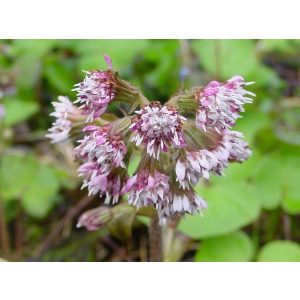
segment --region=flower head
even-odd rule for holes
[[[146,169],[141,169],[138,173],[129,179],[123,190],[124,193],[129,193],[129,197],[128,202],[138,208],[145,206],[152,206],[158,209],[162,206],[164,202],[168,201],[169,185],[169,178],[166,174],[161,173],[157,170],[151,172],[150,170],[145,168]]]
[[[106,110],[109,103],[114,99],[116,94],[115,87],[115,77],[113,72],[109,70],[105,71],[98,70],[98,71],[85,72],[86,75],[83,82],[76,84],[74,89],[77,93],[77,100],[74,102],[82,104],[80,107],[83,115],[87,115],[87,122],[93,121],[93,119],[101,116]]]
[[[219,161],[217,156],[213,152],[206,149],[204,149],[197,151],[187,151],[185,157],[179,157],[176,163],[176,169],[175,167],[176,175],[176,180],[183,189],[189,189],[191,185],[193,186],[197,184],[200,178],[209,179],[209,174],[217,165]]]
[[[125,168],[124,160],[127,150],[125,145],[120,136],[114,135],[110,136],[110,127],[87,126],[83,131],[89,133],[80,141],[80,145],[74,149],[76,157],[80,158],[85,162],[79,167],[78,171],[79,175],[84,177],[84,182],[82,188],[87,187],[90,195],[94,195],[98,193],[101,195],[106,195],[105,203],[110,203],[111,199],[114,204],[118,202],[123,183],[125,179],[122,168]]]
[[[182,121],[186,120],[185,118],[179,115],[175,108],[169,106],[163,106],[158,102],[153,102],[136,112],[136,116],[132,119],[132,123],[130,127],[134,134],[131,140],[135,142],[138,147],[142,142],[147,148],[147,153],[157,159],[159,160],[160,152],[167,152],[169,146],[172,145],[179,148],[186,146],[181,129]]]
[[[217,81],[212,81],[195,96],[199,105],[196,116],[196,123],[199,128],[205,131],[207,127],[211,127],[221,134],[235,125],[236,119],[240,117],[240,113],[244,111],[243,107],[245,103],[252,103],[252,97],[256,95],[244,89],[243,87],[253,83],[251,82],[247,83],[241,76],[235,76],[231,78],[224,84]]]
[[[250,151],[248,143],[244,142],[244,137],[242,133],[237,131],[232,131],[224,137],[225,143],[229,144],[229,161],[236,162],[243,162],[248,159],[252,152]]]
[[[169,198],[170,206],[169,204],[170,214],[174,214],[177,213],[182,214],[186,213],[193,214],[196,212],[200,212],[204,211],[207,207],[207,204],[205,200],[196,194],[194,190],[190,189],[190,190],[175,189],[171,191]]]
[[[55,111],[50,114],[51,116],[55,117],[55,121],[52,123],[52,127],[48,131],[50,132],[45,136],[52,140],[52,143],[58,143],[64,141],[68,138],[74,122],[77,120],[80,115],[80,112],[77,107],[74,106],[68,97],[63,96],[59,96],[57,102],[51,102],[54,107]]]
[[[78,221],[77,226],[78,228],[83,227],[84,227],[89,231],[94,231],[99,229],[103,227],[106,223],[110,221],[112,217],[112,212],[111,212],[109,207],[98,207],[84,212],[80,217]]]

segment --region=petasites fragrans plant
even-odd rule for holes
[[[58,101],[53,103],[55,110],[51,115],[56,118],[47,136],[55,143],[70,139],[77,142],[74,152],[75,157],[81,165],[78,169],[78,173],[83,179],[83,188],[87,188],[90,195],[99,195],[107,206],[119,204],[123,195],[128,194],[128,203],[138,208],[150,206],[156,208],[161,224],[174,215],[201,213],[207,206],[206,201],[193,190],[201,178],[208,179],[211,174],[222,175],[225,168],[232,162],[243,162],[252,154],[241,132],[231,131],[247,103],[251,103],[254,94],[244,89],[252,83],[246,81],[240,76],[235,76],[224,82],[213,81],[203,88],[199,86],[179,93],[172,97],[164,105],[157,100],[149,101],[138,88],[121,78],[113,68],[109,56],[104,56],[108,66],[108,70],[87,71],[83,81],[74,86],[78,97],[73,103],[65,96],[58,97]],[[102,207],[84,213],[79,220],[78,226],[84,226],[89,230],[94,230],[102,226],[104,221],[109,220],[110,214]],[[134,153],[140,152],[140,161],[132,177],[130,177],[127,170]],[[111,105],[118,109],[110,110]]]

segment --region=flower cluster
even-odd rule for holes
[[[89,195],[95,195],[99,193],[102,195],[106,195],[105,203],[109,204],[111,201],[114,205],[118,202],[123,181],[122,172],[117,169],[125,168],[124,160],[127,150],[125,145],[120,136],[115,135],[111,136],[109,126],[100,127],[91,125],[83,128],[83,132],[88,133],[83,139],[79,141],[80,145],[75,148],[74,151],[76,157],[84,162],[78,169],[79,175],[84,177],[84,182],[82,188],[87,187],[89,191]]]
[[[73,104],[67,97],[59,97],[59,102],[53,102],[55,110],[51,115],[56,118],[47,136],[54,142],[59,142],[69,137],[75,138],[79,144],[74,150],[74,156],[81,164],[78,169],[79,175],[83,177],[83,188],[87,188],[90,195],[98,195],[104,198],[104,204],[116,204],[124,194],[128,194],[128,203],[139,209],[146,206],[153,207],[157,211],[162,223],[174,215],[201,212],[207,207],[205,200],[195,193],[195,188],[201,178],[208,180],[212,174],[221,175],[231,162],[243,162],[252,154],[241,132],[231,130],[244,110],[244,104],[252,102],[253,93],[244,90],[249,84],[240,76],[235,76],[223,83],[212,81],[205,87],[199,87],[177,94],[164,104],[157,101],[149,101],[138,88],[121,79],[113,69],[110,59],[106,57],[109,69],[86,72],[85,80],[75,86],[76,98]],[[83,214],[77,226],[84,226],[90,230],[101,227],[102,221],[111,216],[99,208]],[[107,113],[112,102],[120,102],[120,109],[125,115],[121,118]],[[140,152],[140,161],[132,176],[127,173],[131,157],[136,156]]]
[[[236,119],[240,117],[240,113],[244,111],[244,104],[253,102],[249,96],[255,96],[252,92],[246,91],[243,87],[252,84],[252,82],[245,82],[241,76],[234,76],[224,84],[217,81],[212,81],[196,95],[199,106],[198,111],[197,109],[196,123],[199,128],[205,131],[209,127],[213,127],[218,132],[223,133],[235,125]]]

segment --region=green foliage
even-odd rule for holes
[[[243,262],[252,260],[253,252],[254,248],[251,240],[246,234],[240,231],[236,232],[222,236],[213,238],[205,239],[200,243],[199,247],[195,256],[195,261],[204,262]]]
[[[37,112],[39,108],[37,103],[32,101],[25,101],[21,99],[19,99],[15,97],[7,97],[3,102],[5,111],[4,124],[8,126],[11,126],[21,122],[27,119]]]
[[[84,70],[103,69],[108,68],[103,60],[103,55],[108,53],[112,60],[114,68],[121,70],[129,66],[136,54],[145,49],[149,44],[149,42],[145,40],[86,40],[84,44],[79,40],[73,42],[73,50],[77,52],[81,56],[78,63],[78,71]]]
[[[264,246],[259,252],[257,260],[261,262],[300,262],[300,246],[296,243],[289,241],[273,241]]]
[[[211,188],[209,187],[203,188],[200,184],[196,189],[198,193],[206,198],[208,203],[208,209],[205,211],[204,216],[196,215],[184,217],[180,223],[179,229],[184,233],[195,239],[202,238],[212,237],[229,233],[234,231],[256,220],[259,215],[260,209],[260,203],[254,189],[249,185],[243,182],[224,182],[226,183],[221,183]]]
[[[193,43],[194,48],[199,57],[199,61],[203,64],[204,68],[213,75],[220,75],[224,80],[236,74],[239,74],[248,78],[258,66],[258,61],[255,54],[255,43],[251,40],[198,40]]]
[[[10,154],[11,155],[6,155],[1,158],[0,178],[1,182],[1,197],[5,201],[20,201],[25,211],[31,216],[38,218],[44,218],[51,210],[55,203],[55,197],[57,194],[59,187],[59,177],[56,169],[49,165],[41,163],[32,155],[28,155]]]
[[[202,215],[186,216],[180,222],[179,229],[186,239],[199,243],[195,261],[247,261],[255,259],[259,261],[300,261],[299,247],[300,181],[299,72],[300,41],[296,40],[190,40],[192,70],[184,85],[188,87],[189,80],[201,85],[213,79],[225,80],[239,73],[248,81],[256,81],[249,89],[257,94],[254,103],[245,107],[246,111],[234,129],[243,132],[253,152],[251,158],[243,164],[231,164],[223,176],[211,178],[210,182],[197,186],[197,192],[208,201],[208,209]],[[74,99],[73,85],[84,78],[83,70],[106,69],[103,53],[110,55],[114,66],[123,76],[141,87],[149,98],[164,101],[181,87],[180,71],[183,66],[181,43],[176,40],[13,40],[0,42],[9,46],[0,56],[0,86],[11,86],[13,91],[0,100],[4,105],[5,115],[0,138],[0,196],[3,201],[7,220],[13,224],[17,215],[16,204],[20,202],[27,221],[25,230],[30,244],[48,233],[62,212],[70,210],[75,204],[68,199],[69,192],[75,202],[86,194],[70,181],[68,168],[59,168],[44,162],[65,159],[43,137],[52,120],[48,115],[53,109],[50,103],[60,95],[66,95]],[[71,235],[65,244],[47,253],[41,260],[97,260],[96,248],[106,249],[101,257],[107,257],[107,249],[99,244],[99,237],[109,232],[90,234],[78,233],[71,223],[64,230],[64,235]],[[138,216],[141,222],[134,222],[134,212],[128,211],[127,218],[120,217],[110,226],[110,234],[122,241],[143,242],[139,231],[134,232],[136,224],[148,224],[149,218]],[[293,241],[271,241],[284,237],[282,219],[286,214],[290,222],[290,232]],[[133,176],[139,160],[137,156],[129,165],[129,175]],[[7,84],[6,72],[11,79]],[[2,144],[2,135],[6,140]]]

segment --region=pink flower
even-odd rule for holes
[[[176,181],[178,181],[180,186],[184,189],[190,189],[190,186],[193,186],[197,184],[200,178],[209,179],[209,174],[213,168],[216,168],[218,161],[218,157],[212,152],[208,150],[204,149],[203,150],[187,152],[185,157],[180,157],[177,161],[175,170],[176,174]]]
[[[147,153],[157,159],[159,160],[160,152],[167,152],[169,145],[180,148],[186,146],[181,129],[182,121],[187,120],[183,117],[181,117],[175,109],[169,106],[163,106],[157,102],[151,102],[148,106],[144,106],[140,111],[136,111],[136,116],[132,119],[132,123],[130,127],[134,134],[131,140],[135,142],[138,147],[142,142],[147,148]]]
[[[123,141],[120,136],[116,135],[110,136],[110,128],[107,126],[100,127],[98,126],[88,126],[83,129],[83,131],[88,133],[83,139],[79,141],[81,144],[74,149],[76,156],[87,159],[90,161],[97,162],[101,167],[103,173],[107,171],[112,167],[119,167],[126,168],[123,160],[127,151],[126,147]]]
[[[89,231],[94,231],[99,229],[103,227],[106,223],[110,221],[112,217],[112,213],[108,207],[98,207],[84,212],[80,217],[77,224],[77,228],[84,227]]]
[[[236,119],[240,117],[240,113],[244,111],[243,105],[247,103],[252,103],[252,98],[255,94],[244,89],[244,87],[253,83],[251,82],[246,83],[241,76],[234,76],[224,84],[214,81],[210,82],[206,87],[202,89],[200,93],[196,95],[199,105],[196,116],[196,125],[205,132],[208,127],[214,128],[217,132],[222,133],[229,129],[235,125]]]
[[[52,140],[52,143],[58,143],[66,140],[69,136],[69,134],[72,128],[73,123],[77,120],[80,115],[80,111],[76,108],[68,98],[64,96],[59,96],[57,102],[52,102],[54,107],[55,111],[50,114],[51,116],[55,117],[55,121],[53,122],[52,127],[48,131],[50,132],[45,136]]]
[[[243,134],[240,132],[235,131],[231,131],[228,135],[225,135],[224,139],[226,144],[230,145],[229,148],[229,161],[236,162],[243,162],[248,159],[252,152],[251,151],[248,144],[243,140],[244,138]]]
[[[152,206],[158,209],[162,206],[164,206],[164,202],[168,202],[169,184],[169,178],[167,175],[163,174],[156,170],[153,172],[151,172],[147,169],[142,169],[134,176],[128,180],[123,190],[124,193],[129,193],[128,202],[138,208],[145,206]]]
[[[170,191],[168,197],[168,201],[163,204],[158,210],[158,214],[160,219],[160,223],[164,224],[170,216],[175,215],[182,215],[186,213],[193,214],[198,212],[202,213],[207,207],[207,203],[204,199],[197,195],[193,189],[185,190],[181,189],[177,187],[173,187]]]
[[[106,195],[105,203],[117,203],[123,186],[124,185],[125,175],[121,168],[125,168],[124,158],[127,151],[126,147],[122,139],[116,135],[111,136],[110,127],[86,126],[83,131],[89,133],[80,141],[80,145],[73,150],[77,158],[81,158],[84,162],[78,169],[79,175],[84,177],[83,188],[87,187],[89,191],[89,195],[95,195],[99,193],[101,196]]]
[[[170,193],[170,213],[173,214],[177,213],[182,214],[186,213],[193,214],[196,212],[201,212],[207,208],[207,204],[205,200],[196,194],[195,191],[191,190],[183,190],[179,189],[176,191],[174,191]]]
[[[82,104],[80,107],[83,115],[87,115],[87,122],[91,122],[95,118],[100,117],[106,110],[109,103],[114,99],[116,95],[115,86],[115,81],[114,74],[110,70],[104,71],[99,70],[97,71],[85,72],[86,76],[83,82],[76,84],[73,90],[77,92],[77,100],[74,102]]]

